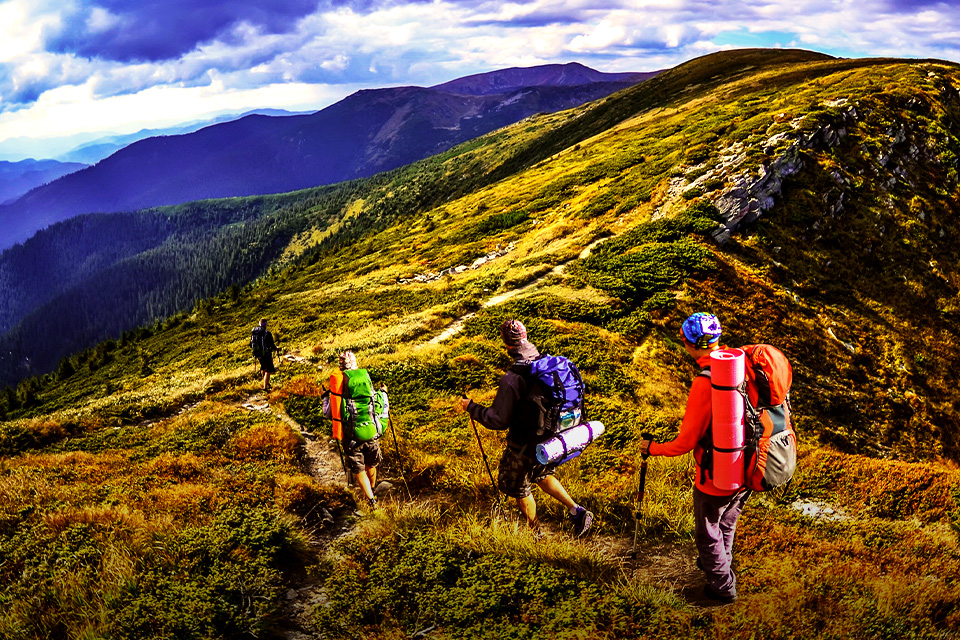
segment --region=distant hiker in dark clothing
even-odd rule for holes
[[[751,493],[750,489],[723,490],[714,486],[711,474],[701,473],[703,450],[701,439],[711,437],[712,413],[711,378],[698,374],[691,386],[685,412],[677,437],[669,442],[659,443],[644,439],[641,443],[641,452],[656,456],[678,456],[693,451],[697,466],[694,495],[695,540],[699,554],[698,565],[706,575],[705,597],[725,603],[735,602],[737,598],[736,579],[732,566],[733,545],[738,517]],[[721,327],[717,318],[711,314],[695,313],[683,323],[681,336],[685,349],[702,369],[711,365],[711,352],[720,348]]]
[[[389,404],[385,384],[375,391],[369,373],[364,369],[358,369],[356,355],[350,351],[344,351],[339,358],[339,370],[330,375],[330,389],[323,394],[323,414],[333,422],[332,434],[337,440],[342,442],[345,461],[351,472],[357,479],[371,508],[376,508],[377,502],[374,492],[377,482],[377,467],[383,460],[379,439],[383,432],[383,421],[388,419]]]
[[[273,362],[273,353],[278,350],[271,333],[267,328],[268,322],[266,318],[260,319],[259,323],[253,330],[251,336],[251,346],[253,351],[253,355],[258,359],[260,366],[260,372],[263,376],[262,388],[266,391],[271,391],[270,378],[271,374],[275,373],[276,369]]]
[[[460,399],[459,406],[467,411],[472,418],[491,430],[507,430],[507,444],[498,467],[498,489],[516,500],[520,511],[525,516],[530,527],[539,532],[536,503],[531,491],[533,482],[564,506],[573,522],[575,535],[581,536],[592,526],[593,514],[575,502],[554,475],[555,465],[541,465],[536,458],[536,446],[548,436],[537,436],[537,427],[540,409],[528,397],[527,380],[519,373],[509,369],[500,379],[499,386],[491,407],[487,408],[466,398]],[[505,348],[516,364],[528,363],[540,357],[538,350],[527,339],[526,329],[521,322],[511,319],[503,323],[500,330]]]

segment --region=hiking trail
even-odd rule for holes
[[[520,287],[496,295],[481,303],[480,309],[484,309],[499,305],[540,284],[548,278],[562,275],[567,265],[577,259],[583,259],[589,256],[593,248],[608,238],[602,238],[594,241],[582,250],[576,258],[572,258],[553,267],[549,272],[529,283]],[[458,334],[469,320],[476,316],[476,312],[470,312],[453,321],[440,333],[417,347],[421,347],[425,344],[438,344]]]
[[[305,470],[319,485],[349,486],[334,440],[324,436],[320,436],[305,428],[286,413],[280,405],[271,403],[268,393],[262,392],[250,396],[238,405],[246,410],[268,413],[288,425],[293,431],[301,436],[301,459]],[[305,572],[295,586],[291,586],[284,595],[282,612],[276,633],[285,640],[311,640],[321,635],[313,620],[313,609],[326,600],[322,582],[314,575]],[[356,521],[364,512],[348,510],[340,513],[332,513],[324,508],[321,514],[321,523],[310,532],[310,542],[312,550],[319,558],[334,539],[351,532]],[[381,498],[388,494],[394,494],[400,499],[405,499],[399,489],[398,482],[382,473],[386,466],[381,464],[377,485],[373,492]]]
[[[301,458],[305,471],[319,484],[348,486],[339,455],[333,447],[331,441],[308,430],[286,413],[280,405],[271,403],[268,392],[260,392],[249,397],[239,405],[246,410],[268,413],[288,425],[293,431],[301,436]],[[305,571],[297,582],[289,588],[283,596],[282,609],[275,632],[285,640],[311,640],[320,634],[311,615],[315,607],[324,601],[322,582],[315,576]],[[309,534],[311,551],[319,557],[334,539],[352,530],[357,513],[333,514],[325,509],[320,515],[323,521]]]
[[[694,543],[657,542],[638,540],[635,549],[632,536],[610,535],[594,532],[584,537],[579,543],[592,546],[619,562],[625,579],[651,585],[673,592],[691,605],[708,608],[718,606],[715,602],[704,599],[702,593],[703,575],[696,567],[697,552]],[[279,404],[271,401],[269,392],[259,392],[236,404],[246,410],[268,413],[284,423],[301,436],[301,458],[304,469],[319,484],[347,486],[344,470],[333,440],[313,433],[287,414]],[[311,640],[322,635],[314,622],[313,611],[327,600],[320,577],[304,572],[284,594],[276,634],[285,640]],[[321,524],[310,533],[312,551],[319,557],[335,539],[350,532],[362,512],[323,513]],[[383,475],[375,491],[380,496],[389,493],[402,503],[408,501],[397,481]],[[565,263],[555,267],[550,273],[523,287],[491,298],[484,306],[494,306],[532,287],[551,274],[562,273]],[[544,523],[544,531],[550,538],[571,536],[567,521]],[[455,335],[472,314],[467,314],[455,328],[452,324],[445,332],[447,337]],[[429,504],[437,500],[418,492],[412,499]],[[507,518],[518,517],[507,503]],[[581,258],[588,254],[592,245],[580,253]]]

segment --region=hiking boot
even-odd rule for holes
[[[372,498],[369,498],[368,501],[369,507],[371,511],[375,511],[377,509],[378,501],[376,497]]]
[[[717,601],[723,604],[731,604],[737,602],[737,596],[734,594],[727,595],[721,594],[713,589],[710,585],[705,585],[703,592],[705,598]]]
[[[586,533],[591,527],[593,519],[593,514],[581,506],[577,506],[576,513],[570,516],[571,519],[574,525],[574,533],[576,537],[580,537]]]

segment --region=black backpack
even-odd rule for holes
[[[556,434],[587,421],[583,380],[575,364],[565,357],[545,355],[529,363],[517,364],[510,368],[524,377],[527,384],[527,397],[540,410],[536,432],[539,437],[546,434]]]
[[[265,343],[267,333],[266,329],[258,325],[252,331],[250,340],[250,344],[254,357],[259,358],[269,356]]]

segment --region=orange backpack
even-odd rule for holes
[[[345,377],[342,371],[336,370],[331,375],[329,380],[331,397],[330,398],[330,406],[332,421],[332,437],[339,441],[343,441],[343,431],[342,398],[344,393]]]
[[[738,389],[744,401],[744,486],[756,491],[767,491],[784,485],[791,479],[796,467],[797,441],[791,420],[789,393],[792,382],[792,367],[783,353],[770,344],[740,346],[745,355],[745,379]],[[712,475],[712,434],[709,430],[699,443],[704,452],[701,458],[701,473]],[[710,378],[709,367],[699,374]]]
[[[741,346],[746,356],[745,377],[746,386],[745,401],[745,442],[746,486],[756,491],[765,491],[784,485],[792,478],[796,465],[797,443],[791,420],[789,392],[792,381],[792,367],[782,352],[769,344]]]

